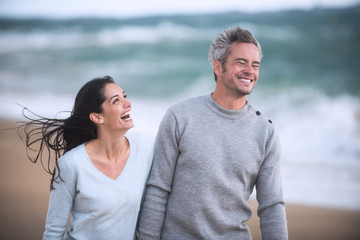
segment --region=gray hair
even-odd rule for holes
[[[237,42],[246,43],[250,43],[254,44],[257,48],[259,52],[260,58],[262,58],[262,53],[260,45],[254,36],[248,30],[242,29],[239,26],[229,28],[222,33],[218,35],[213,41],[208,54],[208,59],[212,67],[214,61],[217,60],[224,66],[227,58],[230,54],[230,48],[232,43]]]

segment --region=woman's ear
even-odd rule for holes
[[[104,120],[101,114],[92,112],[93,113],[90,113],[89,117],[91,121],[92,121],[96,124],[99,125],[103,123],[104,121]]]

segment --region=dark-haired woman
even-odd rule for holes
[[[56,169],[52,172],[51,191],[46,223],[46,229],[42,239],[133,239],[144,188],[152,162],[152,146],[139,135],[125,135],[134,125],[130,116],[131,104],[126,98],[125,92],[115,83],[111,77],[93,79],[87,83],[81,88],[76,97],[74,107],[69,118],[61,120],[57,119],[33,119],[22,127],[27,137],[26,144],[29,149],[34,142],[41,142],[39,153],[51,149],[55,151],[55,158],[48,161],[55,160]],[[41,138],[36,139],[37,129],[42,132]],[[70,213],[72,217],[69,228],[67,228]],[[35,138],[33,142],[29,140]]]

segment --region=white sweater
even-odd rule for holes
[[[153,150],[151,145],[138,136],[127,136],[130,143],[130,154],[124,169],[117,179],[113,180],[102,173],[94,166],[86,152],[84,143],[63,155],[58,161],[60,169],[60,174],[64,182],[59,179],[54,184],[54,188],[51,192],[46,224],[46,229],[42,239],[104,239],[108,240],[117,239],[129,240],[134,238],[135,230],[145,185],[151,166],[153,155]],[[68,230],[67,228],[70,212],[72,216],[71,224]]]

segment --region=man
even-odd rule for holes
[[[156,140],[154,161],[148,184],[139,225],[139,239],[206,239],[251,239],[250,231],[245,223],[251,216],[251,210],[247,202],[255,186],[259,205],[258,212],[263,239],[288,239],[287,227],[280,175],[280,149],[279,142],[273,123],[248,103],[247,98],[258,81],[261,53],[260,45],[249,31],[235,27],[227,30],[215,38],[209,52],[209,60],[213,68],[216,84],[213,94],[191,99],[175,105],[168,110],[161,123]]]

